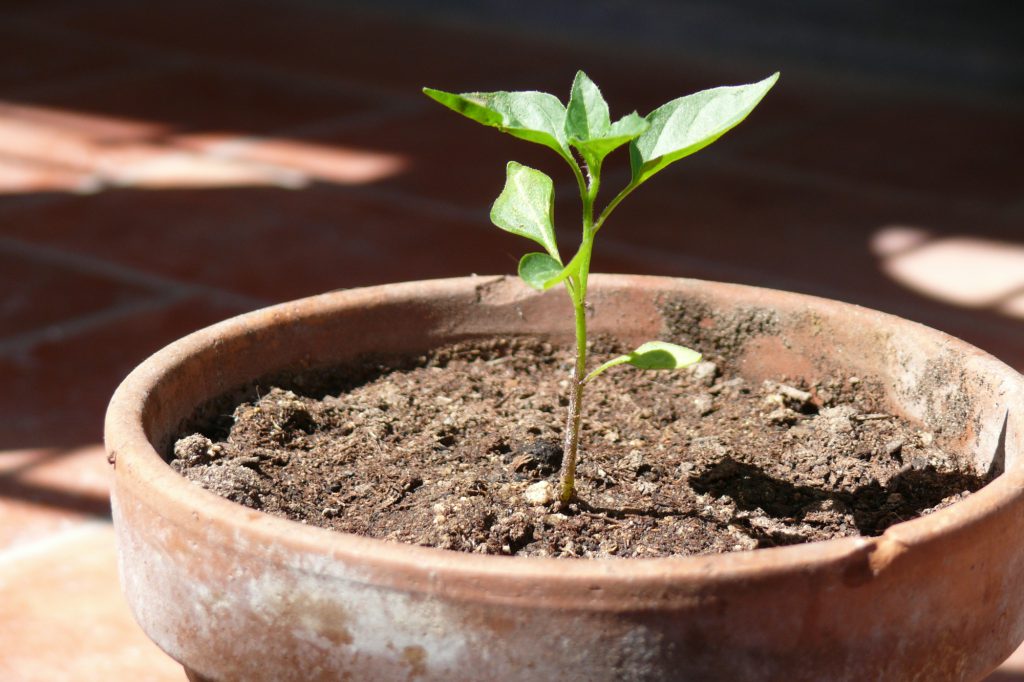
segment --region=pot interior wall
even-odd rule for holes
[[[749,287],[656,278],[594,276],[592,284],[590,332],[615,337],[626,347],[656,338],[689,345],[754,382],[769,378],[811,383],[837,373],[879,383],[887,389],[890,410],[931,430],[941,432],[947,443],[973,462],[979,473],[997,473],[1016,464],[1022,429],[1015,405],[1020,405],[1020,388],[984,378],[998,362],[958,341],[915,324],[850,305]],[[542,336],[556,343],[570,343],[572,311],[562,291],[533,292],[516,280],[500,277],[465,280],[444,280],[328,294],[243,316],[191,336],[175,348],[182,358],[163,390],[150,393],[144,414],[148,436],[159,452],[167,453],[170,442],[197,415],[174,413],[170,405],[206,405],[202,412],[218,411],[253,387],[289,383],[287,376],[342,365],[364,356],[412,356],[453,341],[487,336]]]

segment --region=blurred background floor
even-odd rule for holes
[[[596,249],[594,270],[697,277],[796,290],[885,310],[959,336],[1024,370],[1023,65],[1010,3],[934,3],[924,15],[883,3],[796,1],[782,13],[757,2],[519,2],[512,17],[507,3],[393,0],[368,4],[324,0],[145,3],[120,1],[20,0],[0,6],[0,604],[0,680],[184,680],[182,672],[135,627],[117,589],[101,433],[104,405],[120,379],[148,354],[191,330],[255,307],[338,288],[443,276],[514,271],[523,244],[488,224],[487,209],[502,187],[507,159],[547,170],[559,183],[560,240],[574,239],[572,181],[551,152],[478,126],[432,104],[418,92],[423,84],[450,90],[542,89],[566,98],[575,69],[583,68],[602,88],[616,116],[707,87],[750,82],[782,69],[782,81],[745,123],[712,147],[660,174],[620,208]],[[991,680],[1024,680],[1023,657],[1008,662]]]

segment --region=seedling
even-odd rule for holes
[[[538,243],[545,251],[528,253],[519,261],[518,274],[529,286],[543,291],[562,283],[571,299],[575,314],[576,357],[571,379],[559,494],[562,503],[568,503],[575,495],[575,478],[584,387],[609,368],[625,363],[641,369],[680,369],[696,363],[702,357],[697,351],[662,341],[650,341],[587,372],[587,286],[594,239],[612,212],[630,193],[668,165],[704,148],[744,120],[778,79],[778,73],[754,84],[710,89],[669,101],[643,118],[634,111],[612,124],[607,104],[595,83],[580,70],[575,77],[567,106],[551,94],[533,91],[455,94],[424,87],[424,94],[468,118],[528,141],[550,147],[569,164],[577,183],[582,203],[582,239],[574,256],[565,264],[556,243],[553,212],[554,188],[552,179],[544,173],[512,161],[507,166],[505,187],[491,209],[490,217],[495,226]],[[596,204],[604,159],[613,151],[628,143],[632,179],[597,213]]]

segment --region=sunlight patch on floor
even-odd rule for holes
[[[872,238],[871,247],[873,253],[880,258],[883,271],[899,283],[916,292],[944,302],[964,307],[986,309],[1006,315],[1024,319],[1024,245],[966,236],[939,237],[921,228],[892,225],[881,228]]]
[[[167,125],[0,101],[0,194],[60,191],[87,194],[113,188],[170,189],[265,186],[298,189],[319,181],[350,186],[376,182],[401,173],[410,165],[404,155],[292,140],[285,137],[249,137],[241,132],[197,132],[179,133]]]

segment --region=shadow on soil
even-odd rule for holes
[[[816,502],[830,501],[853,516],[854,523],[862,535],[878,536],[890,526],[909,519],[938,504],[947,497],[965,490],[976,491],[988,482],[988,478],[960,472],[940,472],[929,466],[921,469],[909,469],[892,478],[884,485],[876,481],[849,491],[833,491],[798,485],[770,476],[758,467],[726,457],[697,475],[691,477],[688,482],[696,492],[717,497],[730,496],[740,510],[753,511],[760,509],[769,516],[786,522],[801,522]]]

